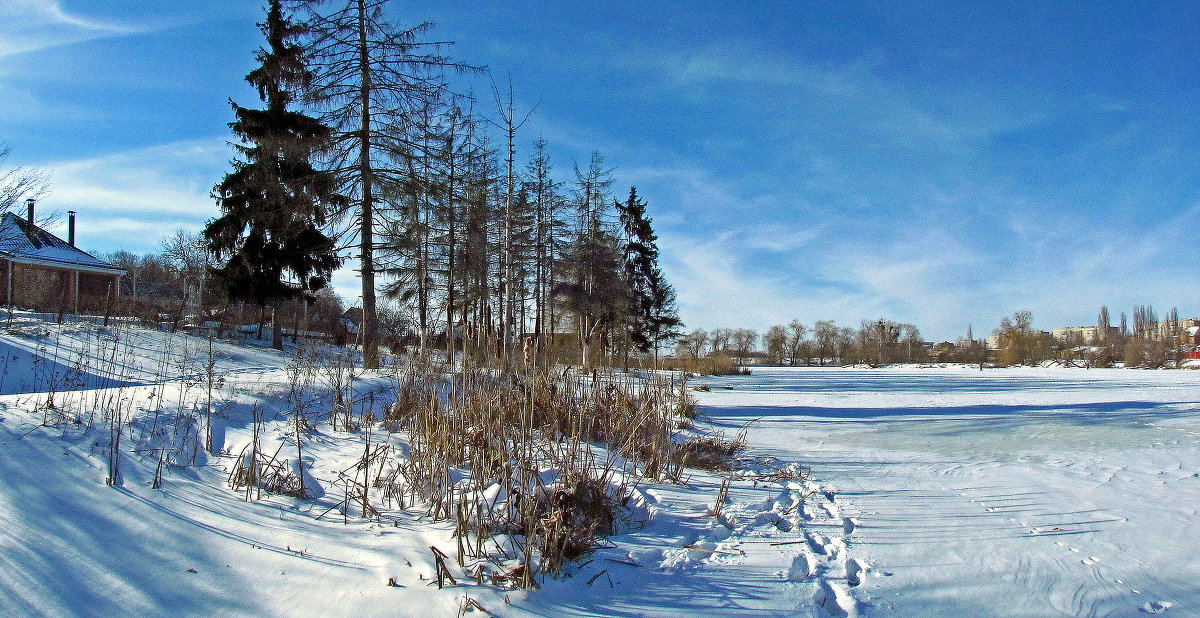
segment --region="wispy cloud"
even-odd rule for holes
[[[126,35],[146,30],[145,26],[137,26],[87,18],[67,11],[58,2],[51,0],[9,0],[0,6],[0,58],[47,48],[102,38]]]
[[[156,248],[161,236],[178,228],[195,230],[218,213],[209,193],[224,171],[231,153],[223,138],[190,140],[77,160],[41,162],[37,165],[49,174],[52,186],[50,193],[40,204],[40,212],[75,210],[80,213],[80,244],[99,250],[117,250],[146,251]]]

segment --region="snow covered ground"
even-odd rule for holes
[[[748,440],[761,452],[782,459],[803,461],[835,496],[839,512],[846,520],[845,555],[871,565],[861,586],[849,588],[859,613],[913,615],[1135,615],[1169,610],[1182,615],[1200,614],[1200,477],[1200,373],[1184,371],[1049,369],[891,368],[885,369],[759,369],[752,377],[709,380],[715,388],[700,399],[715,422],[731,427],[755,418]]]
[[[183,458],[196,452],[194,426],[208,341],[129,327],[58,326],[25,319],[0,332],[0,374],[0,586],[0,615],[456,615],[652,615],[1134,615],[1161,612],[1184,615],[1200,611],[1197,507],[1200,503],[1200,373],[1185,371],[925,368],[851,369],[756,369],[753,375],[692,380],[713,388],[696,394],[712,425],[730,436],[749,423],[742,470],[725,475],[693,472],[683,485],[644,482],[636,489],[624,532],[561,577],[529,592],[482,585],[451,561],[457,586],[435,587],[432,545],[454,556],[451,524],[429,521],[420,507],[383,509],[383,516],[367,520],[336,509],[344,493],[336,481],[364,450],[365,433],[336,431],[320,419],[305,440],[305,462],[319,495],[309,500],[267,495],[251,503],[225,484],[234,456],[251,438],[251,410],[267,411],[263,439],[270,447],[294,448],[284,416],[292,356],[252,345],[217,343],[212,354],[222,383],[213,441],[230,456],[197,456],[191,465],[167,466],[161,489],[150,488],[163,447]],[[107,428],[86,418],[99,393],[128,399],[133,415],[122,460],[122,483],[105,486]],[[82,417],[45,427],[48,378],[60,408],[74,406]],[[357,390],[386,392],[388,375],[362,375]],[[404,451],[403,437],[376,430],[370,440]],[[729,496],[713,514],[724,477]]]

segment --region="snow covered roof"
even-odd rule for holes
[[[17,263],[66,268],[74,270],[112,274],[125,274],[125,270],[97,258],[75,247],[58,237],[12,213],[5,213],[0,221],[0,258],[7,259]]]

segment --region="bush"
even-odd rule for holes
[[[716,355],[697,358],[669,358],[660,360],[660,369],[712,376],[737,375],[750,375],[750,369],[738,366],[731,357],[724,355]]]

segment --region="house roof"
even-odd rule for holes
[[[0,257],[18,263],[64,268],[73,270],[122,275],[126,271],[77,248],[45,230],[10,212],[4,214],[0,221]]]

